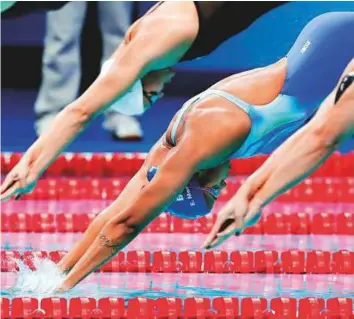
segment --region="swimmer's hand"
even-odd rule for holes
[[[65,286],[66,285],[62,284],[60,285],[54,290],[54,294],[61,294],[66,292],[70,290],[70,288]]]
[[[245,228],[252,226],[257,223],[260,217],[260,207],[249,201],[249,197],[245,194],[237,193],[221,210],[218,214],[217,220],[202,247],[206,249],[210,249],[219,245],[233,235],[239,236]]]
[[[0,191],[0,200],[5,201],[13,197],[17,200],[21,198],[22,195],[32,192],[32,191],[36,185],[38,179],[38,175],[32,172],[30,168],[30,160],[24,156],[15,167],[11,171],[6,177],[1,186]]]

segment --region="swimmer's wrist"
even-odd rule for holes
[[[249,200],[251,199],[252,193],[252,184],[247,181],[245,183],[241,185],[241,186],[235,195],[240,196],[243,198],[247,198]]]

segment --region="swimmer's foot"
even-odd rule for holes
[[[103,127],[107,130],[111,131],[113,138],[117,140],[140,140],[143,138],[143,134],[140,123],[135,117],[122,114],[118,113],[114,113],[106,116],[105,123],[104,121]]]

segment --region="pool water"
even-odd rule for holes
[[[261,296],[272,298],[281,296],[298,298],[307,297],[318,297],[325,298],[333,296],[354,297],[354,276],[350,275],[270,274],[219,274],[203,273],[199,274],[171,273],[94,273],[82,281],[79,285],[63,296],[68,297],[85,296],[98,298],[111,296],[122,297],[127,299],[139,296],[152,298],[165,297],[208,297],[231,296],[235,297],[254,296]],[[354,236],[325,235],[321,236],[315,235],[246,235],[232,238],[218,248],[225,251],[240,250],[254,251],[259,250],[275,250],[279,252],[289,249],[299,249],[305,251],[315,249],[333,251],[344,249],[351,250],[354,245]],[[61,234],[37,233],[2,233],[2,249],[23,251],[28,250],[68,250],[83,235],[67,233]],[[146,250],[150,251],[165,250],[181,251],[199,249],[206,235],[198,234],[143,234],[137,237],[125,250]],[[33,296],[41,298],[38,294],[23,290],[19,291],[14,289],[20,277],[18,273],[2,273],[1,284],[1,295],[9,297],[22,296]],[[21,276],[25,275],[21,270]]]

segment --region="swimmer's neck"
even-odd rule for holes
[[[279,94],[283,88],[287,73],[287,58],[282,58],[282,59],[273,64],[265,67],[259,68],[233,75],[215,84],[212,88],[222,90],[232,94],[245,101],[252,104],[259,105],[267,104],[273,101]]]

